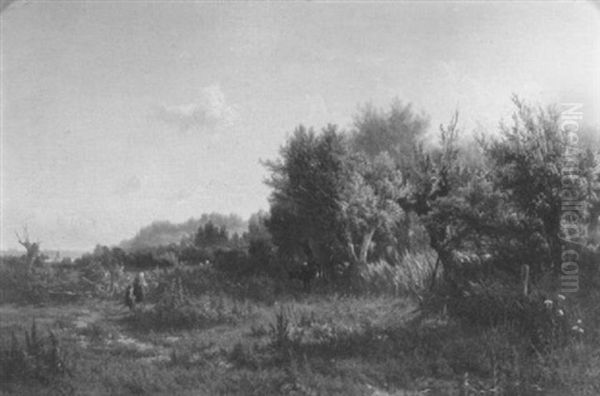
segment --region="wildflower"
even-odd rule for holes
[[[562,309],[559,309],[557,312],[558,315],[560,316],[564,316],[564,313]]]
[[[581,334],[585,333],[584,332],[584,329],[576,325],[571,328],[572,330],[580,333]]]
[[[553,301],[548,299],[547,298],[544,302],[545,305],[548,309],[552,308],[553,304]]]
[[[564,301],[566,298],[564,295],[560,294],[557,295],[557,296],[560,300]]]

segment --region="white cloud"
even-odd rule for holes
[[[237,117],[235,109],[226,102],[225,96],[221,89],[218,85],[212,85],[202,89],[197,100],[191,103],[176,105],[163,105],[159,107],[157,112],[158,118],[167,124],[183,132],[194,131],[204,131],[213,132],[220,128],[232,125]]]

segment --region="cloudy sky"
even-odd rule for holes
[[[385,107],[395,96],[431,114],[433,125],[446,121],[456,107],[461,111],[465,130],[480,126],[493,131],[499,119],[508,113],[510,95],[514,92],[533,102],[584,102],[585,122],[600,124],[600,11],[594,4],[585,2],[374,2],[220,3],[120,1],[16,1],[4,8],[1,15],[1,249],[17,246],[13,232],[27,226],[31,237],[47,248],[91,249],[96,243],[116,244],[153,220],[182,221],[205,212],[235,212],[244,216],[267,206],[268,189],[263,183],[266,173],[258,160],[276,157],[279,147],[297,124],[321,126],[329,121],[348,128],[358,105],[368,102]]]

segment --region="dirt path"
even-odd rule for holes
[[[117,304],[101,306],[99,310],[84,309],[77,312],[77,317],[72,321],[75,328],[81,331],[92,327],[96,325],[101,328],[106,327],[110,327],[110,338],[103,341],[105,346],[109,348],[124,348],[131,351],[135,351],[141,356],[139,360],[145,362],[150,362],[167,360],[172,350],[163,346],[148,342],[141,341],[130,334],[126,334],[116,323],[120,319],[129,314],[127,310]],[[80,345],[87,347],[90,343],[85,337],[81,340]]]
[[[107,348],[124,348],[134,350],[145,356],[143,360],[148,362],[167,359],[171,349],[151,343],[141,341],[123,331],[116,322],[128,314],[127,310],[116,302],[97,303],[94,307],[82,305],[73,305],[42,307],[7,305],[0,305],[0,329],[7,329],[21,327],[27,329],[34,321],[39,328],[52,328],[58,325],[66,329],[71,328],[78,334],[78,344],[86,349],[90,345],[93,337],[93,327],[96,326],[100,329],[107,329],[110,334],[110,339],[102,340]]]

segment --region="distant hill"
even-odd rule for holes
[[[178,243],[184,238],[192,237],[197,231],[200,226],[203,226],[210,221],[217,226],[221,227],[225,226],[230,236],[237,232],[241,236],[248,228],[248,223],[239,216],[235,214],[225,215],[217,213],[203,214],[199,219],[191,218],[183,223],[175,224],[168,221],[156,221],[147,226],[143,227],[132,239],[122,241],[119,246],[125,250],[130,251],[142,250],[146,248],[168,245],[172,243]]]

